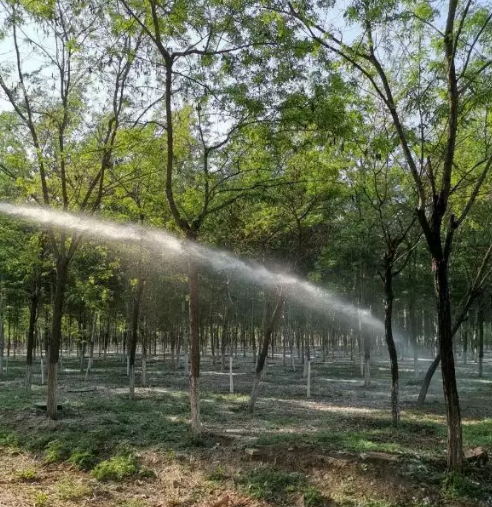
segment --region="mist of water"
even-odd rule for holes
[[[269,289],[281,289],[284,295],[293,301],[309,309],[321,312],[334,311],[341,317],[356,326],[360,320],[361,325],[374,331],[380,332],[384,329],[382,322],[372,316],[369,310],[361,309],[343,300],[330,292],[304,280],[286,273],[272,271],[259,263],[242,260],[226,252],[213,249],[178,238],[164,231],[142,226],[120,224],[83,215],[64,212],[36,206],[24,206],[0,202],[0,213],[25,219],[34,223],[82,234],[92,238],[142,245],[158,255],[154,262],[162,262],[167,259],[180,259],[187,258],[216,272],[225,272],[231,277]]]

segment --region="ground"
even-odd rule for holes
[[[45,401],[45,390],[36,371],[32,393],[23,391],[23,358],[11,359],[0,389],[0,507],[50,507],[87,506],[110,507],[240,507],[290,505],[310,507],[492,506],[492,465],[468,463],[464,475],[445,476],[446,431],[439,374],[433,382],[425,409],[417,411],[415,404],[419,388],[408,360],[401,364],[401,425],[394,430],[390,423],[388,365],[381,356],[372,367],[374,377],[370,387],[363,387],[359,365],[340,355],[323,363],[318,357],[313,365],[311,399],[306,397],[306,382],[299,367],[296,372],[283,365],[281,356],[269,361],[254,416],[247,412],[248,394],[252,384],[254,365],[250,357],[235,360],[235,394],[229,394],[229,376],[205,357],[201,376],[203,435],[198,441],[189,434],[187,382],[183,369],[172,371],[168,358],[153,358],[148,365],[148,387],[137,388],[137,400],[128,402],[126,368],[119,356],[98,357],[86,383],[75,358],[63,360],[60,381],[61,419],[49,422],[36,404]],[[458,368],[464,427],[465,448],[480,446],[492,451],[492,364],[485,364],[484,379],[478,379],[474,363]],[[421,361],[424,370],[429,362]]]

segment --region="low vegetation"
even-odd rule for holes
[[[5,494],[21,495],[27,505],[50,507],[81,505],[90,498],[103,507],[179,507],[190,504],[213,506],[222,501],[229,506],[259,502],[265,505],[284,506],[302,503],[306,507],[417,507],[450,505],[464,507],[486,506],[492,495],[492,476],[489,464],[469,464],[462,475],[446,475],[445,452],[446,429],[438,380],[431,387],[428,406],[423,410],[415,410],[413,400],[419,387],[402,379],[402,420],[398,429],[392,427],[386,407],[389,402],[383,393],[389,380],[385,368],[380,369],[369,388],[364,388],[355,364],[341,358],[337,362],[315,363],[313,370],[313,392],[310,400],[299,392],[305,382],[301,372],[292,372],[278,361],[270,362],[255,416],[249,415],[246,405],[252,375],[250,362],[238,362],[236,393],[228,393],[228,379],[214,373],[221,369],[204,362],[202,390],[202,414],[205,431],[199,441],[190,438],[185,376],[170,371],[165,361],[150,361],[147,368],[153,387],[139,388],[135,402],[128,402],[124,386],[126,378],[117,359],[96,360],[89,386],[106,385],[105,389],[71,394],[62,400],[63,408],[58,422],[49,422],[35,404],[43,395],[44,386],[35,385],[30,395],[22,392],[22,364],[12,360],[7,389],[0,390],[0,402],[9,408],[0,413],[0,466],[13,471],[5,484]],[[492,427],[492,414],[482,401],[486,387],[464,368],[460,370],[460,387],[465,393],[464,439],[467,447],[481,446],[489,450]],[[82,377],[69,359],[60,380],[67,391],[79,383]],[[337,383],[332,383],[335,367]]]

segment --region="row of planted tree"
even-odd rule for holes
[[[463,462],[460,406],[455,373],[453,340],[472,313],[486,314],[491,251],[490,232],[491,107],[492,15],[489,2],[480,0],[414,1],[363,0],[324,2],[269,0],[172,1],[146,0],[0,0],[1,34],[7,50],[0,68],[0,181],[2,197],[18,203],[31,203],[166,228],[193,242],[208,243],[261,260],[272,259],[339,292],[355,304],[379,313],[378,300],[384,300],[384,338],[391,362],[393,414],[397,414],[398,354],[393,331],[393,307],[415,328],[426,319],[436,325],[421,341],[431,341],[436,334],[438,351],[432,369],[441,362],[448,431],[448,466],[458,472]],[[169,289],[149,282],[164,270],[146,271],[152,260],[138,247],[133,255],[116,259],[101,247],[85,248],[82,234],[48,225],[42,235],[10,221],[2,221],[2,282],[8,327],[8,307],[29,307],[28,351],[33,349],[37,312],[50,327],[43,336],[47,345],[48,416],[56,418],[58,361],[67,318],[93,327],[94,315],[120,314],[134,343],[145,312],[148,328],[166,332],[183,324],[182,297],[170,298],[168,307],[159,300]],[[200,432],[199,403],[200,330],[207,310],[197,266],[190,262],[179,283],[186,285],[189,331],[191,426],[195,433]],[[283,311],[282,295],[265,315],[262,351]],[[113,302],[118,288],[123,308],[111,311],[90,302]],[[154,315],[168,315],[168,325],[150,325]],[[154,310],[144,312],[144,299],[153,291]],[[23,288],[26,294],[15,303],[5,301]],[[423,316],[432,299],[436,315]]]
[[[117,276],[122,261],[113,250],[99,246],[99,262],[89,265],[76,260],[74,266],[75,276],[70,280],[66,306],[62,324],[61,354],[70,357],[76,354],[80,359],[80,368],[88,378],[94,356],[105,359],[108,354],[121,354],[126,357],[128,373],[135,371],[136,351],[140,349],[144,386],[147,356],[165,356],[174,369],[183,361],[187,364],[189,341],[189,328],[186,290],[179,282],[179,276],[146,280],[144,289],[139,293],[137,280],[131,278],[131,272]],[[370,381],[370,356],[387,355],[387,346],[381,329],[368,327],[356,315],[351,319],[327,308],[323,313],[303,308],[288,302],[273,330],[268,346],[272,356],[281,355],[284,366],[288,364],[295,370],[295,356],[305,364],[310,360],[315,349],[321,362],[341,357],[354,361],[360,357],[362,374],[367,385]],[[227,366],[227,358],[250,355],[256,364],[258,350],[262,346],[271,295],[252,286],[238,285],[227,277],[204,274],[199,311],[199,342],[202,355],[210,354],[213,362],[221,365],[223,371]],[[2,376],[4,362],[12,355],[26,355],[26,389],[31,387],[33,362],[38,354],[42,361],[48,350],[52,320],[51,300],[53,289],[49,274],[44,275],[38,270],[39,281],[20,284],[17,278],[18,272],[10,273],[5,264],[0,311],[0,372]],[[428,293],[416,304],[414,296],[403,283],[401,288],[402,296],[397,302],[392,318],[399,355],[413,358],[415,378],[423,383],[420,402],[424,402],[430,377],[424,378],[427,362],[419,364],[419,359],[434,359],[438,352],[436,315],[429,303],[432,294]],[[478,376],[482,377],[484,352],[488,327],[485,294],[471,307],[453,346],[465,365],[470,357],[477,363]],[[374,287],[370,294],[364,294],[363,301],[372,301],[371,312],[382,319],[384,295]],[[113,266],[114,272],[98,279],[105,262]],[[130,397],[134,398],[135,376],[130,374]],[[91,251],[91,264],[95,260],[91,245],[89,249],[81,249],[81,254]],[[46,258],[45,267],[49,268],[51,262]],[[86,287],[78,277],[87,279]],[[351,292],[361,294],[360,287]],[[361,310],[360,301],[354,300]]]

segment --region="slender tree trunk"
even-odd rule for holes
[[[228,312],[229,305],[226,303],[224,310],[223,323],[221,339],[221,371],[225,371],[226,365],[226,352],[227,346],[230,341],[228,325],[228,316],[229,310]]]
[[[478,374],[479,378],[483,378],[483,368],[484,346],[484,314],[483,305],[481,301],[480,301],[478,310],[477,314],[478,326]]]
[[[146,342],[145,337],[143,337],[142,342],[142,370],[141,385],[146,388],[147,382],[147,346]]]
[[[89,346],[89,356],[84,380],[87,382],[89,377],[90,370],[91,370],[93,362],[94,350],[96,332],[97,320],[97,313],[93,317],[91,328],[91,332]]]
[[[249,406],[249,412],[254,413],[255,404],[257,399],[259,386],[266,359],[268,354],[268,350],[275,327],[281,316],[283,307],[283,300],[281,296],[279,296],[277,303],[270,320],[268,324],[265,326],[263,342],[258,357],[253,386]]]
[[[60,346],[61,344],[63,310],[65,291],[68,274],[69,260],[65,257],[58,257],[56,265],[55,287],[53,303],[52,328],[48,346],[47,369],[47,388],[48,392],[47,401],[47,416],[55,421],[58,417],[58,404],[57,400],[58,390],[58,367]]]
[[[363,362],[364,378],[364,384],[366,387],[370,385],[371,377],[370,368],[371,370],[371,342],[370,335],[367,329],[363,334],[364,364]]]
[[[31,391],[32,377],[33,353],[35,345],[35,331],[37,318],[39,298],[37,282],[30,296],[29,313],[29,326],[27,336],[27,346],[26,369],[26,373],[25,386],[27,391]]]
[[[411,291],[409,305],[409,311],[410,337],[413,357],[414,369],[414,374],[416,380],[419,376],[418,361],[418,354],[417,331],[417,326],[415,306],[415,295],[413,291]],[[412,275],[411,281],[414,281],[413,271],[414,267],[412,263],[411,267]]]
[[[463,328],[462,338],[463,344],[463,364],[466,365],[467,363],[468,342],[468,326],[464,325]]]
[[[5,338],[5,297],[3,283],[0,287],[1,294],[0,295],[0,378],[3,378],[4,372],[4,360]]]
[[[399,417],[399,406],[398,402],[399,392],[399,382],[398,361],[397,352],[394,340],[392,328],[392,324],[393,302],[394,298],[393,289],[393,277],[392,268],[393,258],[390,256],[385,256],[385,274],[384,278],[385,296],[385,338],[390,360],[391,378],[391,403],[392,423],[394,427],[398,427]]]
[[[199,384],[200,362],[198,307],[199,301],[198,276],[197,267],[190,258],[189,265],[189,310],[190,342],[190,359],[191,365],[189,374],[190,390],[191,426],[192,433],[196,437],[200,436],[201,432],[201,427],[199,405]]]
[[[129,382],[129,399],[134,401],[135,393],[135,359],[138,340],[138,328],[140,313],[140,308],[145,282],[144,278],[138,277],[133,302],[133,307],[130,340],[128,344],[128,350]]]
[[[451,321],[451,315],[448,280],[448,263],[446,259],[439,259],[433,258],[433,265],[438,319],[439,341],[439,348],[442,364],[442,371],[443,387],[446,409],[448,432],[448,467],[450,471],[458,472],[462,471],[463,461],[462,431],[460,407],[457,386],[452,342],[453,335]]]
[[[417,403],[421,408],[425,402],[425,401],[430,384],[434,374],[440,364],[441,358],[440,354],[438,354],[433,361],[428,369],[422,382],[422,385],[419,394]]]

